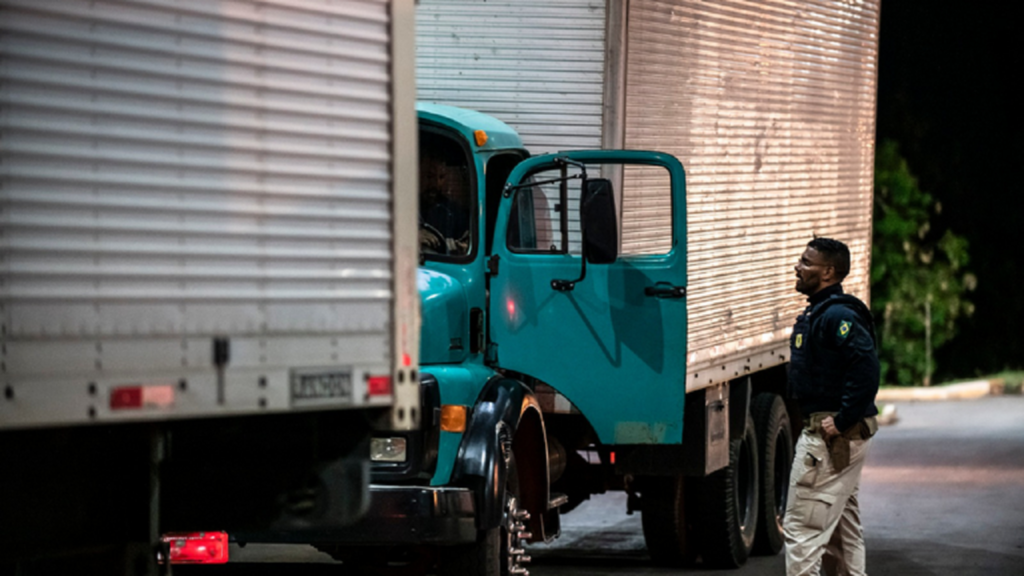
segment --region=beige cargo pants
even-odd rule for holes
[[[797,441],[783,526],[786,545],[787,576],[818,576],[826,547],[837,556],[836,561],[839,575],[865,576],[865,550],[857,497],[860,479],[870,440],[854,440],[850,442],[850,461],[848,466],[838,473],[834,470],[826,444],[819,434],[805,429]]]

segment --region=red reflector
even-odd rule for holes
[[[162,541],[169,543],[169,556],[171,564],[220,564],[228,562],[228,534],[224,532],[198,532],[196,533],[174,533],[162,535]]]
[[[387,395],[391,395],[391,376],[372,376],[367,379],[367,393],[372,396]]]
[[[173,385],[136,385],[112,388],[110,394],[110,409],[154,408],[165,408],[173,405],[175,392]]]
[[[402,360],[403,365],[404,367],[408,367],[410,366],[412,361],[411,358],[410,354],[406,353],[403,353]]]
[[[142,405],[142,387],[136,386],[134,387],[125,387],[115,388],[111,390],[110,399],[110,409],[140,408]]]
[[[611,464],[615,464],[616,460],[616,455],[614,451],[610,452],[610,462]]]

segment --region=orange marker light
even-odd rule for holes
[[[488,141],[488,137],[487,133],[483,130],[475,130],[474,135],[476,144],[481,147],[485,145]]]
[[[441,430],[448,432],[464,432],[466,427],[467,415],[467,410],[465,406],[457,405],[443,405],[441,409]]]

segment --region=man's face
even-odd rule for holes
[[[794,269],[797,275],[796,290],[801,293],[809,296],[833,284],[834,269],[816,249],[808,247],[803,253]]]

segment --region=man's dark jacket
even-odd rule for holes
[[[833,422],[841,432],[846,431],[865,417],[877,415],[878,411],[874,404],[879,384],[879,365],[875,346],[874,327],[870,311],[858,298],[844,294],[840,283],[819,291],[809,298],[809,306],[798,318],[791,337],[791,360],[789,370],[790,393],[796,398],[805,417],[814,412],[837,412]]]

